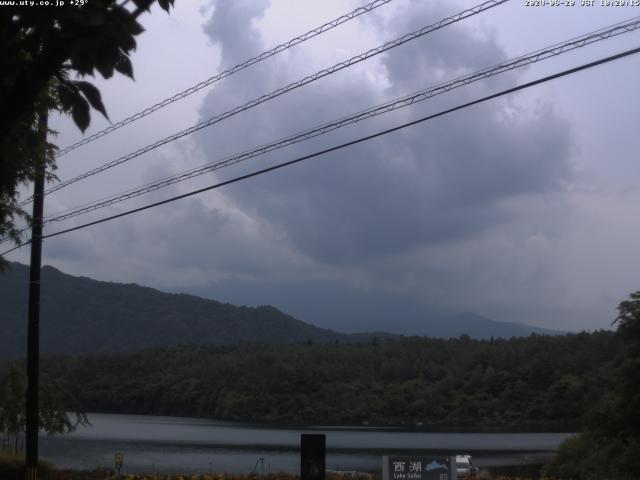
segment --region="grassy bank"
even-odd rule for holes
[[[39,462],[39,479],[45,480],[200,480],[299,480],[299,475],[286,473],[275,473],[263,476],[255,474],[206,473],[202,474],[164,474],[160,472],[153,472],[137,474],[129,474],[123,473],[119,479],[113,470],[103,468],[91,470],[58,469],[48,462]],[[538,474],[541,466],[500,467],[482,470],[476,480],[543,480]],[[24,456],[4,453],[0,453],[0,480],[24,480]],[[382,476],[378,474],[363,473],[359,474],[343,474],[327,473],[326,480],[382,480]]]
[[[47,462],[40,462],[39,477],[43,480],[300,480],[299,475],[284,473],[276,473],[267,475],[218,473],[214,474],[162,474],[161,472],[136,474],[124,474],[119,478],[113,470],[107,469],[83,470],[57,469]],[[24,480],[24,458],[14,455],[0,454],[0,480]],[[503,472],[483,470],[477,478],[479,480],[543,480],[536,476],[504,474]],[[369,474],[347,475],[327,474],[326,480],[382,480],[382,476],[377,474],[373,475]]]

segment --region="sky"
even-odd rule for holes
[[[140,213],[46,240],[43,261],[71,274],[189,293],[241,305],[271,304],[304,321],[345,332],[380,330],[411,334],[429,334],[429,323],[458,312],[473,312],[497,320],[571,331],[611,328],[617,304],[640,286],[639,164],[637,160],[640,95],[640,56],[636,55],[463,110],[270,173]],[[552,44],[640,15],[640,7],[568,6],[527,6],[524,0],[513,0],[326,77],[46,197],[46,214],[52,214],[232,155]],[[157,8],[141,18],[145,31],[132,58],[136,78],[96,79],[112,122],[121,119],[366,3],[362,0],[217,0],[213,1],[179,1],[169,15]],[[392,0],[389,4],[221,81],[59,159],[58,178],[65,180],[320,70],[477,4],[469,1]],[[640,45],[640,33],[634,32],[454,90],[438,97],[75,219],[48,225],[45,234],[186,192],[383,130],[532,80]],[[57,145],[66,146],[84,137],[68,118],[53,118]],[[95,113],[86,136],[109,125]],[[28,250],[22,249],[7,258],[28,263]]]

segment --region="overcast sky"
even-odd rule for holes
[[[104,280],[142,284],[173,292],[186,292],[236,304],[271,304],[307,322],[343,331],[381,330],[428,334],[428,320],[467,310],[496,319],[566,330],[609,328],[618,302],[640,287],[639,151],[640,56],[635,56],[514,94],[247,181],[104,224],[45,241],[44,261],[68,273]],[[523,0],[512,1],[332,75],[47,197],[46,213],[54,213],[228,156],[484,67],[638,15],[640,7],[553,7],[526,7]],[[111,120],[116,121],[365,3],[365,1],[227,0],[204,2],[178,0],[170,16],[157,9],[142,18],[145,29],[133,59],[136,79],[98,80]],[[61,181],[394,38],[472,6],[475,2],[395,0],[389,4],[222,81],[58,160]],[[188,191],[384,129],[564,69],[640,45],[640,33],[634,32],[523,69],[470,85],[422,103],[73,220],[47,227],[50,232]],[[83,137],[69,119],[56,118],[57,145],[65,146]],[[109,125],[96,114],[87,135]],[[27,249],[8,257],[27,263]]]

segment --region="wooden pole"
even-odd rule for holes
[[[27,364],[26,432],[26,462],[25,476],[26,480],[37,480],[38,454],[38,441],[39,423],[38,419],[39,405],[39,334],[40,312],[40,282],[42,247],[42,228],[44,197],[44,188],[46,161],[45,155],[48,124],[48,117],[46,108],[40,118],[40,132],[44,139],[43,152],[34,182],[30,270],[28,317]]]

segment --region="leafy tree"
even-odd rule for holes
[[[0,431],[10,439],[10,450],[17,454],[19,448],[19,440],[26,427],[25,403],[26,395],[26,383],[24,373],[14,365],[10,365],[6,375],[0,382]],[[55,382],[49,382],[42,386],[40,397],[39,423],[42,429],[49,434],[64,434],[75,430],[78,425],[89,424],[86,415],[80,409],[73,396],[65,394],[63,389]],[[70,416],[67,412],[68,407],[76,412]]]
[[[98,73],[105,78],[111,78],[116,71],[133,79],[133,68],[129,56],[136,46],[135,37],[144,31],[137,20],[141,13],[148,10],[157,0],[133,0],[129,9],[129,0],[91,0],[77,6],[68,5],[63,8],[35,7],[3,7],[0,11],[0,70],[0,192],[0,238],[18,242],[21,236],[14,221],[29,216],[18,204],[18,188],[32,181],[44,165],[47,170],[47,178],[52,180],[55,167],[55,146],[46,142],[38,126],[43,112],[54,110],[71,115],[76,125],[83,131],[90,125],[90,107],[107,116],[99,90],[89,82],[77,78]],[[173,4],[174,0],[158,0],[158,4],[167,12]],[[0,268],[6,265],[0,257]]]
[[[624,430],[625,435],[640,438],[640,411],[638,407],[640,403],[640,290],[630,295],[631,300],[623,301],[618,308],[619,314],[616,320],[619,324],[618,332],[625,342],[627,351],[622,368],[624,381],[619,406],[620,420],[625,426]]]
[[[9,371],[9,373],[0,385],[0,430],[14,441],[13,451],[18,451],[18,444],[19,434],[23,431],[25,408],[24,409],[25,395],[24,382],[16,368],[12,366]]]
[[[546,468],[546,474],[553,478],[584,480],[598,479],[603,480],[637,480],[640,476],[640,413],[638,407],[640,403],[640,290],[631,294],[629,299],[620,303],[617,309],[619,314],[614,322],[618,324],[617,334],[625,345],[619,366],[612,374],[615,383],[609,392],[589,415],[585,432],[563,443],[554,459]]]

